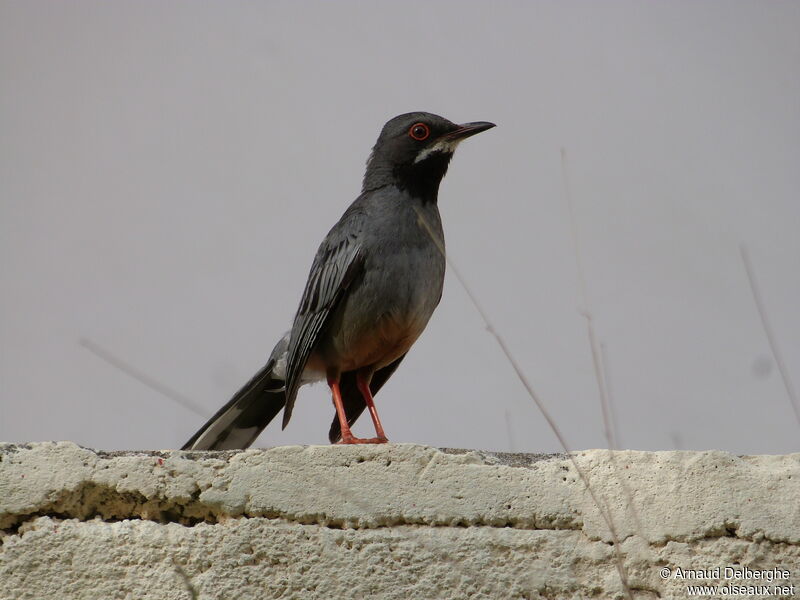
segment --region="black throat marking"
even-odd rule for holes
[[[400,165],[396,166],[393,171],[394,184],[400,189],[408,191],[413,196],[420,199],[426,203],[430,202],[437,203],[439,186],[448,169],[453,153],[437,151],[431,154],[424,160],[417,163]]]

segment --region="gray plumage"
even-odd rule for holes
[[[426,326],[441,297],[445,268],[442,225],[437,205],[438,188],[457,144],[465,138],[494,126],[486,122],[458,125],[430,113],[410,113],[393,118],[385,125],[369,159],[361,193],[326,236],[316,254],[291,330],[278,342],[264,368],[186,443],[183,449],[223,449],[248,447],[283,407],[283,428],[289,422],[300,385],[326,379],[334,392],[334,403],[340,391],[345,420],[335,417],[329,436],[333,443],[343,436],[349,443],[361,441],[351,435],[348,427],[372,401],[359,391],[359,383],[369,388],[369,396],[377,393]],[[386,441],[376,413],[370,408],[378,437],[370,441]]]

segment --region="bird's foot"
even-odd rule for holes
[[[382,437],[366,438],[357,438],[351,435],[349,436],[343,436],[341,440],[336,443],[341,445],[348,444],[383,444],[388,443],[388,438],[381,436]]]

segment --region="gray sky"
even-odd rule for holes
[[[359,191],[365,160],[384,121],[399,113],[425,109],[456,121],[491,120],[499,126],[461,145],[439,194],[449,251],[573,448],[606,447],[560,162],[565,148],[579,246],[596,333],[605,350],[622,447],[642,449],[722,449],[740,453],[797,452],[800,432],[760,323],[738,248],[746,243],[789,374],[800,387],[800,281],[798,277],[800,206],[800,4],[793,2],[442,2],[432,3],[114,2],[0,2],[0,19],[0,440],[69,440],[103,449],[179,447],[205,420],[105,363],[79,343],[85,337],[213,412],[262,365],[273,344],[291,322],[317,244]],[[440,306],[425,333],[376,401],[390,440],[434,445],[525,451],[558,451],[557,442],[451,272]],[[286,432],[274,422],[256,444],[325,443],[333,411],[325,385],[303,389]],[[370,434],[369,419],[362,420],[355,434]]]

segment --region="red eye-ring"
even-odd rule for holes
[[[430,128],[424,123],[420,122],[411,126],[409,132],[409,136],[414,139],[418,141],[423,141],[429,137],[430,133]]]

